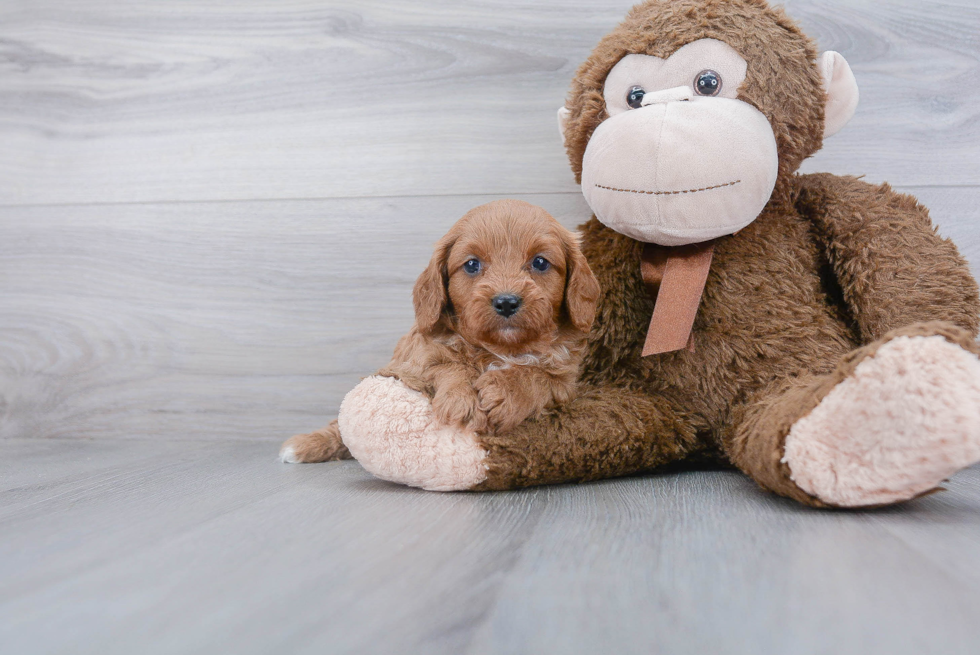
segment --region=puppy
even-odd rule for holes
[[[480,432],[503,432],[573,397],[586,340],[593,321],[600,288],[572,234],[541,208],[515,200],[501,200],[475,208],[462,217],[437,244],[432,259],[415,284],[413,295],[416,323],[398,343],[391,362],[377,374],[397,378],[410,387],[429,396],[438,421]],[[284,462],[314,462],[350,458],[335,420],[323,430],[290,438],[279,453]]]

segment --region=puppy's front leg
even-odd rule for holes
[[[533,367],[513,367],[506,369],[491,370],[480,376],[475,385],[480,401],[480,408],[486,413],[490,428],[497,432],[505,432],[515,427],[531,416],[537,416],[547,407],[556,402],[566,402],[572,395],[572,388],[560,378]]]
[[[457,364],[441,364],[430,367],[426,374],[434,390],[432,401],[432,407],[437,419],[447,425],[456,425],[476,431],[480,431],[486,428],[486,413],[480,409],[479,399],[473,385],[479,373],[473,368]]]

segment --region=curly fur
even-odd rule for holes
[[[588,331],[592,325],[599,288],[574,235],[541,208],[519,201],[503,200],[475,208],[462,217],[438,243],[429,265],[419,277],[413,292],[417,323],[398,343],[391,361],[378,375],[395,378],[430,398],[437,422],[480,433],[510,430],[524,420],[567,402],[573,396]],[[351,457],[343,444],[336,420],[323,430],[291,438],[282,446],[291,461],[319,461]],[[523,301],[515,314],[505,318],[492,308],[493,297],[503,293],[516,294]],[[465,271],[462,264],[476,258],[483,266],[476,275]],[[530,263],[539,255],[550,263],[545,271],[534,270]]]
[[[665,56],[699,38],[726,41],[746,59],[749,68],[737,97],[759,109],[770,121],[778,147],[779,176],[771,199],[758,218],[740,232],[714,241],[714,256],[692,333],[695,348],[643,358],[641,353],[654,305],[640,273],[644,244],[605,227],[594,217],[582,227],[581,248],[601,287],[593,328],[583,348],[580,337],[564,343],[573,359],[582,358],[578,395],[563,403],[547,403],[514,428],[485,431],[473,438],[454,440],[434,431],[416,434],[411,471],[399,478],[400,460],[378,468],[380,475],[429,488],[490,490],[627,475],[671,464],[711,461],[738,467],[764,488],[814,506],[859,506],[905,499],[939,484],[942,476],[971,462],[980,450],[980,425],[965,419],[957,423],[961,444],[934,425],[921,425],[928,438],[906,429],[898,447],[888,434],[867,430],[858,438],[826,427],[842,423],[832,408],[850,406],[840,398],[864,380],[882,381],[895,408],[903,406],[902,389],[919,389],[918,407],[932,407],[927,393],[945,393],[944,357],[964,371],[980,370],[975,341],[980,323],[980,291],[953,243],[938,236],[925,208],[911,197],[849,177],[795,174],[801,162],[821,147],[826,97],[816,62],[816,47],[783,12],[761,0],[651,0],[634,8],[623,23],[602,40],[573,80],[565,118],[566,147],[576,178],[581,174],[583,153],[594,130],[606,118],[601,89],[607,73],[625,53]],[[479,360],[484,376],[542,365],[548,354],[506,350],[506,340],[481,341],[482,317],[470,325],[444,307],[464,308],[476,296],[449,280],[454,242],[442,242],[444,253],[425,273],[431,282],[416,288],[420,330],[410,336],[390,373],[417,389],[433,389],[433,408],[439,413],[439,395],[427,366],[412,368],[408,355],[468,344],[475,349],[446,359],[464,368]],[[943,399],[980,397],[980,382],[972,379],[965,394],[948,393]],[[439,466],[459,460],[469,464],[446,477]],[[367,421],[361,428],[373,445],[375,422]],[[869,459],[854,450],[862,446],[882,451]],[[980,413],[980,403],[960,413],[969,418]],[[851,479],[836,479],[837,473],[858,470]],[[549,356],[562,361],[563,351],[554,349]],[[471,420],[475,409],[456,417]]]
[[[822,146],[824,93],[816,65],[816,47],[783,12],[759,0],[657,0],[636,6],[623,23],[603,39],[577,73],[567,100],[566,147],[575,176],[580,177],[583,152],[593,131],[605,117],[602,90],[606,74],[625,53],[640,53],[665,57],[684,44],[707,36],[727,42],[750,63],[738,97],[765,113],[775,133],[779,152],[779,178],[772,199],[757,220],[739,233],[716,240],[714,259],[693,330],[696,352],[680,351],[644,358],[640,355],[653,306],[640,274],[641,243],[603,226],[594,217],[583,226],[583,250],[603,289],[584,358],[579,397],[509,432],[482,437],[489,477],[478,489],[502,489],[535,484],[587,480],[635,473],[682,460],[706,459],[737,466],[766,488],[812,505],[827,504],[797,487],[783,458],[785,438],[794,422],[809,411],[867,355],[897,335],[938,335],[974,353],[980,307],[977,285],[953,243],[938,236],[925,208],[911,197],[849,177],[794,174],[801,162]]]
[[[779,178],[786,183],[806,157],[821,148],[824,116],[824,93],[821,78],[816,66],[817,49],[813,43],[780,8],[771,8],[762,0],[660,0],[638,4],[632,9],[621,24],[603,38],[577,72],[565,105],[568,110],[566,148],[576,181],[581,181],[582,159],[592,132],[607,116],[602,92],[607,73],[626,54],[645,54],[665,58],[684,45],[703,38],[717,39],[733,47],[749,64],[746,77],[739,90],[738,99],[747,102],[765,115],[773,129],[779,152]],[[773,196],[779,197],[788,190],[778,186]]]

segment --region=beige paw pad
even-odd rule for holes
[[[874,355],[862,361],[851,376],[836,386],[810,414],[796,421],[787,437],[783,462],[788,463],[793,481],[806,492],[830,504],[849,507],[885,504],[908,499],[931,489],[957,471],[980,460],[980,359],[940,336],[899,337],[883,345]]]
[[[480,446],[475,433],[442,425],[436,421],[428,398],[391,377],[373,376],[364,380],[348,393],[341,405],[338,420],[344,441],[353,456],[367,471],[382,479],[428,490],[447,491],[470,489],[487,478],[487,470],[484,461],[487,453]]]

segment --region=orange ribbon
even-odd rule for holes
[[[686,349],[693,352],[694,348],[692,329],[709,271],[713,254],[713,241],[676,247],[666,247],[649,244],[645,246],[641,260],[641,275],[649,293],[655,300],[655,306],[641,356],[658,354]]]

